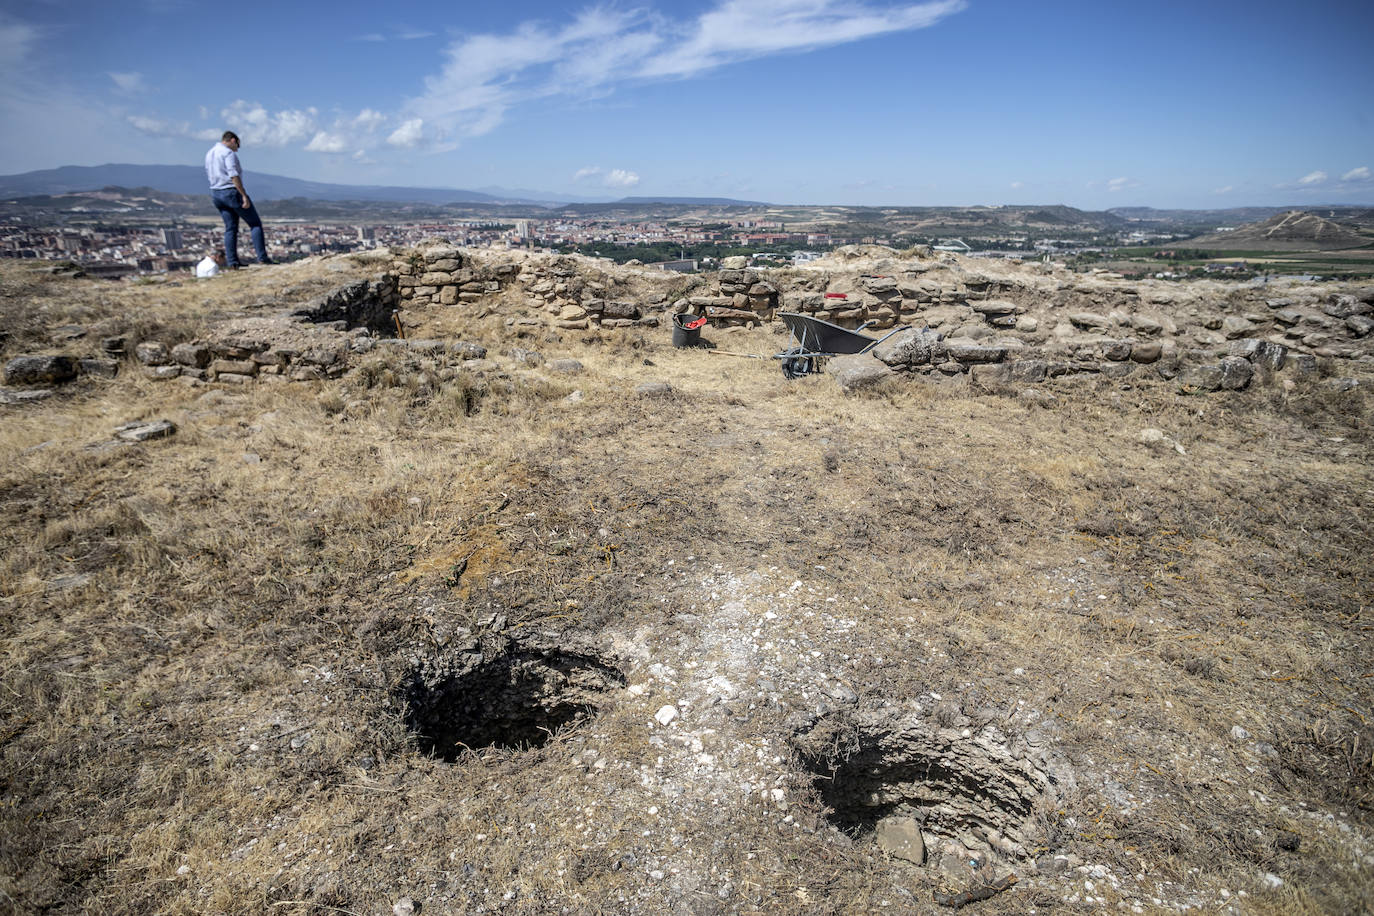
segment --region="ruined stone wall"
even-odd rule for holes
[[[478,302],[486,296],[501,292],[504,282],[510,281],[518,272],[517,265],[499,265],[489,269],[477,268],[462,251],[445,243],[422,246],[402,253],[392,264],[400,301],[403,306],[448,305]]]

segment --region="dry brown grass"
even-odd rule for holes
[[[487,345],[504,369],[480,375],[407,354],[374,355],[337,383],[198,389],[142,379],[131,364],[115,382],[81,381],[53,400],[0,410],[0,901],[15,912],[382,912],[407,893],[433,912],[819,912],[924,911],[949,878],[906,868],[834,830],[800,768],[788,763],[789,810],[733,794],[714,805],[647,740],[646,720],[663,701],[646,666],[692,663],[713,604],[692,578],[670,579],[664,564],[758,579],[760,597],[797,579],[835,597],[833,612],[855,621],[842,644],[801,618],[795,634],[870,705],[938,691],[970,717],[1043,730],[1077,783],[1045,815],[1045,849],[1109,868],[1121,887],[1096,881],[1104,899],[1223,907],[1223,887],[1245,912],[1354,912],[1371,907],[1370,413],[1365,395],[1308,387],[1189,399],[1149,382],[1056,388],[1058,408],[1029,407],[1007,394],[900,386],[846,398],[824,377],[785,382],[774,364],[669,349],[665,332],[509,336],[498,315],[466,320],[449,313],[428,329]],[[452,765],[419,755],[395,691],[413,657],[456,647],[498,612],[512,634],[535,630],[602,645],[648,693],[613,695],[596,719],[529,751],[477,750]],[[338,259],[176,288],[109,286],[3,270],[9,355],[34,348],[53,325],[80,322],[134,334],[184,331],[237,302],[307,295],[351,276]],[[790,712],[807,705],[780,686],[777,704],[739,709],[737,731],[704,738],[722,760],[765,738],[786,758]],[[982,909],[1010,913],[1082,904],[1084,875],[1027,877]],[[122,421],[160,416],[179,424],[175,438],[96,449]],[[514,345],[583,361],[582,375],[516,367],[499,355]],[[716,336],[728,350],[773,353],[781,339],[765,330]],[[1166,430],[1188,453],[1150,451],[1135,436],[1145,426]],[[672,397],[638,397],[635,385],[666,379]]]

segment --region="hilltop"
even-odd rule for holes
[[[1292,210],[1274,216],[1264,221],[1241,226],[1233,230],[1213,233],[1188,240],[1190,246],[1228,250],[1284,251],[1313,250],[1332,251],[1364,247],[1374,244],[1374,235],[1366,235],[1315,214],[1302,211]]]
[[[763,270],[738,262],[692,277],[526,250],[461,249],[434,238],[412,248],[320,257],[193,281],[185,274],[117,283],[82,278],[70,264],[0,263],[0,510],[0,894],[16,912],[320,913],[925,913],[998,888],[980,914],[1074,911],[1337,913],[1369,911],[1374,835],[1369,608],[1374,287],[1349,283],[1171,283],[871,245],[844,248],[801,269]],[[785,309],[894,335],[877,347],[789,381],[773,356],[795,344],[777,314]],[[680,310],[708,316],[700,349],[671,346]]]

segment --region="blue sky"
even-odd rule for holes
[[[1119,206],[1202,207],[1374,202],[1374,4],[1367,2],[1115,2],[1003,0],[716,0],[668,3],[256,2],[0,0],[0,173],[111,162],[196,164],[224,128],[239,132],[249,191],[253,170],[340,183],[523,188],[611,198],[627,195],[721,196],[791,203],[930,205],[1061,203],[1091,209]]]

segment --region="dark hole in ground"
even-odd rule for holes
[[[523,749],[545,745],[554,732],[595,714],[601,694],[626,683],[620,669],[591,654],[515,646],[504,653],[444,674],[422,669],[413,674],[402,696],[406,702],[406,722],[424,752],[453,762],[465,751],[485,748]]]
[[[1031,855],[1038,832],[1036,813],[1052,782],[1040,755],[1021,738],[1001,744],[962,737],[961,731],[933,728],[920,721],[901,723],[886,721],[845,731],[842,737],[821,729],[795,739],[801,758],[835,826],[853,837],[868,836],[888,816],[911,817],[919,821],[927,842],[936,841],[946,855],[981,859],[990,854],[1013,860]]]

